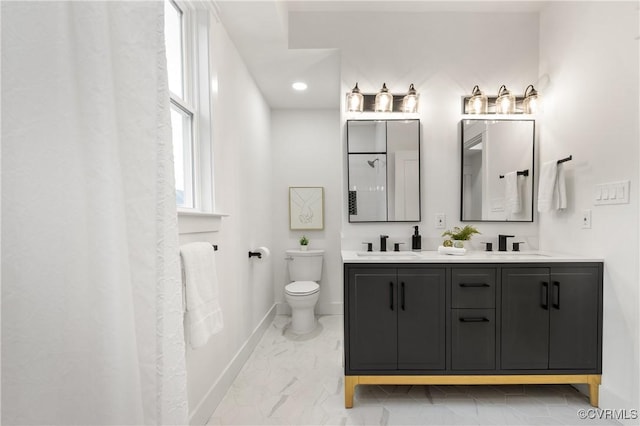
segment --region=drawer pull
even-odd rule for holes
[[[463,317],[458,320],[461,322],[490,322],[490,320],[488,318],[484,317],[469,317],[467,318]]]
[[[405,283],[403,282],[401,282],[401,308],[404,312],[405,308]]]
[[[391,282],[389,283],[390,293],[390,310],[393,311],[394,309],[394,293],[393,282]]]
[[[484,287],[490,287],[490,285],[486,283],[460,283],[459,286],[465,288]]]
[[[544,310],[548,310],[549,289],[549,283],[547,282],[542,282],[541,285],[541,298],[540,305]]]
[[[553,282],[554,292],[554,300],[552,306],[556,309],[560,310],[560,282],[556,281]]]

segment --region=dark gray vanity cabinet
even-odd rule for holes
[[[599,267],[581,266],[568,267],[542,267],[502,268],[501,369],[509,370],[599,370],[601,366],[601,330],[602,300],[601,271]]]
[[[444,268],[406,267],[398,268],[394,267],[352,266],[345,267],[345,305],[347,312],[346,345],[348,369],[355,371],[379,372],[405,370],[441,370],[445,368],[445,334],[446,306],[445,299],[446,285]]]
[[[496,384],[532,383],[539,384],[583,383],[588,385],[591,405],[598,407],[598,387],[601,382],[602,348],[603,263],[599,262],[575,262],[472,263],[344,263],[345,407],[352,408],[355,386],[393,384],[397,385]]]

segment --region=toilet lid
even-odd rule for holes
[[[288,284],[285,288],[286,292],[291,295],[307,295],[312,294],[319,291],[319,286],[316,282],[310,281],[298,281]]]

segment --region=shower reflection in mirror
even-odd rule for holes
[[[347,120],[348,193],[349,222],[377,222],[420,221],[420,127],[419,120]]]

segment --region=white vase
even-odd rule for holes
[[[308,245],[301,245],[300,248],[301,251],[307,251],[308,247]]]

